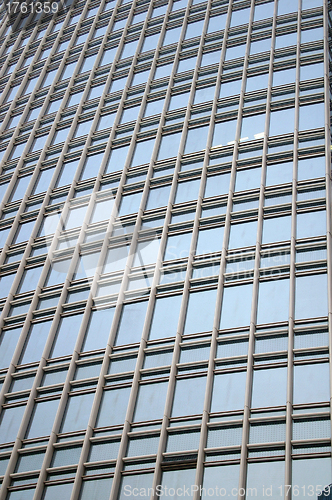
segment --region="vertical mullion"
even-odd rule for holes
[[[332,387],[332,227],[331,212],[332,208],[331,195],[331,128],[330,105],[330,68],[329,63],[330,57],[329,38],[329,22],[328,15],[329,7],[328,0],[324,0],[323,5],[324,46],[324,91],[325,113],[325,158],[326,200],[327,234],[327,278],[328,300],[328,317],[329,339],[329,343],[330,389],[330,415],[331,413]],[[332,427],[332,418],[331,425]]]
[[[295,99],[295,114],[294,133],[293,156],[292,196],[291,237],[290,268],[290,284],[289,307],[288,336],[287,376],[286,424],[285,457],[285,500],[291,500],[291,488],[286,487],[292,484],[292,415],[293,393],[293,358],[294,336],[295,300],[295,281],[296,241],[296,223],[297,201],[297,178],[298,156],[299,120],[299,105],[300,59],[301,51],[300,47],[301,41],[301,0],[299,0],[298,5],[297,34],[296,62]]]

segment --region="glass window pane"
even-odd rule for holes
[[[11,362],[19,337],[21,333],[22,327],[8,330],[3,330],[1,334],[0,341],[0,369],[8,367]]]
[[[206,146],[208,133],[209,129],[209,125],[204,127],[201,127],[189,129],[188,132],[185,145],[184,154],[186,154],[198,151],[205,150]]]
[[[164,414],[164,410],[167,390],[168,386],[168,382],[163,382],[159,383],[149,384],[144,384],[139,387],[139,390],[136,405],[133,421],[135,422],[162,419]]]
[[[298,181],[309,179],[317,178],[325,176],[325,159],[324,155],[319,157],[316,157],[304,159],[299,159],[298,164]]]
[[[273,16],[274,8],[274,2],[268,2],[263,4],[255,5],[254,17],[254,21],[256,21],[269,18]]]
[[[249,140],[260,139],[264,137],[265,122],[265,114],[260,114],[258,115],[254,115],[246,117],[243,117],[242,121],[241,136],[240,140],[242,141]]]
[[[81,207],[69,210],[69,214],[66,222],[65,227],[66,230],[81,226],[83,222],[87,208],[87,205]]]
[[[74,276],[75,279],[93,278],[96,272],[100,269],[98,265],[100,254],[98,251],[93,253],[85,254],[80,256],[79,259]]]
[[[283,321],[288,321],[289,297],[289,279],[284,279],[282,280],[278,280],[262,282],[259,285],[259,294],[258,301],[257,320],[257,324],[272,323]]]
[[[138,210],[140,206],[142,196],[142,192],[138,192],[128,195],[122,196],[119,210],[118,215],[118,216],[122,216],[138,212]]]
[[[26,472],[34,470],[40,470],[44,459],[45,454],[45,450],[42,451],[33,453],[25,454],[20,455],[15,469],[15,472]]]
[[[170,101],[168,108],[168,111],[172,111],[175,109],[182,108],[186,107],[188,102],[189,96],[189,92],[185,92],[181,94],[173,94]]]
[[[142,334],[148,302],[146,301],[143,301],[130,304],[125,304],[123,307],[116,340],[116,345],[121,345],[128,344],[136,342],[140,342]]]
[[[192,487],[195,483],[195,469],[183,469],[179,470],[175,470],[167,471],[163,472],[162,476],[161,485],[161,490],[165,495],[167,491],[174,493],[171,498],[174,500],[182,500],[183,496],[185,498],[187,491],[191,491]]]
[[[319,274],[321,275],[302,276],[296,277],[295,308],[295,319],[301,319],[318,317],[327,315],[328,310],[327,299],[327,278],[326,274]]]
[[[146,437],[129,438],[128,447],[126,455],[127,457],[131,457],[143,455],[149,455],[156,454],[158,450],[159,440],[159,434],[158,436]]]
[[[216,122],[213,137],[212,147],[221,146],[225,146],[225,145],[233,143],[235,136],[237,121],[233,119],[232,121],[228,121],[217,123]],[[224,88],[222,84],[221,89]]]
[[[190,450],[195,450],[199,448],[199,443],[200,433],[196,431],[191,432],[180,432],[174,433],[168,435],[167,443],[166,452],[172,452]]]
[[[109,219],[111,215],[112,210],[114,203],[114,199],[110,199],[99,202],[96,203],[94,209],[93,213],[91,217],[90,223],[100,222],[100,221]]]
[[[35,361],[39,361],[42,355],[52,322],[53,321],[45,321],[47,322],[36,323],[31,326],[30,330],[23,349],[21,355],[20,364],[30,363]]]
[[[64,259],[66,260],[56,261],[51,263],[50,269],[44,286],[52,286],[57,284],[64,283],[71,263],[71,259]],[[68,241],[68,246],[72,246],[69,243]]]
[[[1,415],[0,428],[0,437],[1,443],[11,442],[15,440],[20,426],[24,411],[26,407],[25,405],[21,406],[9,408],[4,409]]]
[[[220,14],[222,15],[215,16],[210,18],[207,31],[209,33],[217,31],[223,30],[225,27],[227,16],[227,14]]]
[[[132,168],[134,166],[145,164],[150,162],[151,157],[155,143],[155,138],[152,139],[147,141],[143,141],[136,143],[131,164]]]
[[[70,498],[71,493],[73,485],[73,483],[63,483],[65,484],[60,484],[50,485],[45,487],[45,493],[43,499],[44,500],[59,500],[59,498]]]
[[[215,90],[215,86],[210,86],[206,87],[200,88],[196,90],[194,100],[194,104],[198,104],[204,102],[212,101],[214,98]],[[204,149],[206,144],[206,139],[207,135],[208,127],[204,127],[205,131],[204,138],[205,136],[205,142],[200,149]],[[218,61],[220,58],[220,52],[219,54]],[[196,129],[199,130],[201,129]]]
[[[252,408],[268,407],[273,406],[280,406],[286,404],[287,367],[282,367],[280,368],[275,368],[259,370],[254,370],[253,383],[252,404]]]
[[[160,238],[156,237],[151,240],[147,240],[140,242],[138,242],[135,253],[132,267],[144,267],[155,263],[157,259],[159,250],[160,242]]]
[[[89,462],[94,462],[102,460],[108,460],[117,458],[120,444],[120,441],[108,441],[110,442],[100,443],[96,442],[91,445],[89,457]]]
[[[269,461],[271,462],[250,463],[248,464],[247,479],[247,495],[251,494],[252,496],[256,496],[256,494],[260,497],[267,496],[273,500],[281,499],[280,490],[282,492],[285,481],[285,461]]]
[[[80,429],[86,429],[89,420],[91,408],[94,397],[94,393],[88,393],[77,396],[73,396],[69,397],[64,417],[61,428],[61,432],[71,432]]]
[[[185,72],[186,71],[192,70],[194,69],[196,65],[197,58],[196,56],[194,57],[187,58],[183,59],[180,59],[177,69],[177,73]]]
[[[54,450],[51,466],[54,467],[64,466],[74,464],[78,464],[82,449],[81,445],[77,446],[73,446],[64,448],[61,448]]]
[[[244,339],[244,340],[233,341],[229,342],[223,342],[219,344],[218,344],[216,357],[219,358],[226,358],[230,357],[237,356],[247,355],[248,351],[248,340]]]
[[[321,500],[325,498],[328,499],[328,488],[325,495],[323,492],[323,496],[318,496],[321,490],[323,490],[326,485],[331,485],[331,460],[330,456],[325,458],[308,458],[292,461],[292,480],[293,484],[299,485],[299,488],[293,488],[292,495],[292,499],[306,500],[309,496]]]
[[[287,162],[273,165],[267,165],[266,186],[278,185],[279,184],[288,183],[292,181],[293,166],[292,162]]]
[[[208,493],[209,489],[214,490],[216,495],[221,496],[228,496],[233,489],[233,488],[237,489],[239,481],[239,471],[240,467],[237,463],[236,465],[229,465],[213,467],[205,467],[204,470],[203,483],[202,485],[204,489],[203,490],[202,500],[207,500],[211,497]],[[218,495],[215,489],[218,488]]]
[[[17,244],[22,242],[25,241],[29,240],[30,237],[33,229],[36,222],[36,220],[32,220],[32,221],[22,224],[20,224],[17,232],[14,238],[13,243]]]
[[[166,246],[165,250],[164,261],[179,259],[182,259],[188,257],[192,235],[192,233],[183,233],[175,235],[168,237]]]
[[[233,328],[250,325],[250,321],[252,297],[252,284],[247,284],[242,286],[226,287],[224,290],[220,325],[220,329]]]
[[[289,33],[277,36],[276,39],[275,45],[275,49],[278,49],[290,46],[296,45],[297,41],[297,34],[298,33],[294,32],[293,33]]]
[[[300,80],[304,81],[316,78],[319,78],[324,76],[324,66],[323,62],[318,62],[320,63],[311,64],[307,64],[305,65],[300,67]]]
[[[231,23],[230,25],[231,27],[240,25],[245,24],[249,22],[250,8],[248,8],[242,9],[232,11]]]
[[[183,182],[179,183],[177,189],[175,200],[175,203],[183,203],[192,200],[197,200],[200,184],[200,179],[196,179],[191,181]]]
[[[121,246],[114,247],[109,249],[107,253],[103,270],[103,274],[117,271],[122,270],[126,267],[125,266],[129,252],[129,245],[125,245]]]
[[[324,127],[325,117],[325,112],[324,103],[322,103],[303,106],[300,106],[299,115],[299,131],[306,130]]]
[[[308,238],[325,235],[326,231],[326,210],[322,211],[310,212],[305,213],[301,213],[297,214],[297,238]]]
[[[244,223],[236,224],[232,224],[231,227],[229,242],[229,249],[239,248],[253,246],[256,244],[257,228],[257,221],[253,221]]]
[[[269,135],[274,136],[281,135],[294,132],[294,108],[288,108],[288,109],[273,111],[271,112],[270,123],[270,130]]]
[[[150,500],[151,494],[148,490],[152,487],[153,473],[146,473],[148,474],[131,475],[123,476],[120,486],[120,491],[118,500],[126,500],[131,497],[133,497],[134,493],[139,492],[140,494],[140,500]]]
[[[54,234],[59,224],[60,220],[60,215],[57,213],[53,213],[52,215],[45,217],[38,233],[38,236],[45,236]]]
[[[329,391],[329,367],[328,363],[321,363],[317,364],[294,365],[294,391],[293,404],[303,404],[315,402],[328,401],[330,400]]]
[[[260,186],[261,176],[261,168],[251,168],[253,169],[238,170],[236,176],[236,180],[235,191],[242,191],[255,189]]]
[[[196,251],[196,255],[216,252],[220,252],[222,248],[224,232],[224,227],[219,227],[215,228],[202,230],[199,230],[197,245]]]
[[[219,97],[222,98],[230,97],[231,96],[240,94],[241,89],[242,85],[242,80],[237,79],[239,80],[234,80],[230,81],[222,82],[220,90],[220,94]],[[234,137],[235,135],[236,120],[231,122],[233,127],[234,135],[233,133]]]
[[[163,136],[161,140],[158,155],[157,160],[160,160],[172,157],[174,157],[177,155],[181,137],[182,133],[183,132],[179,132],[179,133],[168,135]]]
[[[2,248],[6,242],[8,236],[10,231],[11,227],[7,227],[9,228],[4,229],[1,231],[0,232],[0,248]],[[5,295],[3,291],[1,291],[2,296],[6,296]],[[4,280],[4,277],[1,279]]]
[[[158,99],[160,100],[148,101],[147,103],[144,115],[145,117],[161,113],[163,109],[164,103],[165,103],[164,99]]]
[[[125,161],[127,157],[129,146],[127,146],[120,148],[112,149],[111,152],[107,165],[105,173],[107,173],[119,171],[123,169]]]
[[[269,75],[270,74],[266,73],[264,74],[256,75],[252,77],[248,76],[246,84],[246,92],[252,92],[258,90],[267,88]]]
[[[262,243],[264,244],[290,240],[291,234],[291,216],[286,216],[282,217],[277,217],[266,219],[264,220],[263,225]]]
[[[171,185],[167,185],[158,188],[150,189],[147,202],[145,209],[145,210],[149,210],[162,207],[167,205],[171,188]]]
[[[47,190],[51,181],[55,169],[51,168],[51,169],[44,170],[40,173],[37,181],[33,189],[33,193],[35,194],[43,192]]]
[[[297,0],[279,0],[278,5],[278,12],[277,10],[278,16],[286,14],[293,12],[297,12],[298,10],[298,5]]]
[[[229,189],[230,177],[230,173],[226,173],[224,174],[211,176],[207,177],[204,197],[209,197],[222,195],[228,193]]]
[[[211,407],[211,412],[223,412],[243,409],[244,405],[246,375],[246,371],[242,372],[238,372],[215,375],[213,387]]]
[[[125,388],[109,390],[104,392],[101,404],[97,421],[97,427],[103,427],[115,425],[122,425],[124,421],[126,414],[128,401],[131,388],[126,386]]]
[[[72,354],[76,343],[77,337],[81,323],[83,314],[78,314],[78,315],[63,317],[60,322],[57,333],[52,352],[52,358],[63,356],[67,354]]]
[[[52,400],[36,403],[34,409],[32,416],[30,420],[29,427],[26,436],[27,439],[43,436],[50,436],[52,429],[54,420],[59,403],[59,399]]]
[[[180,33],[181,35],[182,26],[180,26],[172,29],[168,29],[165,34],[165,36],[163,42],[163,46],[173,43],[177,43],[179,41]]]
[[[87,351],[106,348],[107,343],[114,314],[115,308],[101,309],[103,310],[92,311],[90,318],[84,343],[84,346],[82,350]]]
[[[182,295],[175,295],[170,297],[158,298],[156,300],[152,321],[151,324],[149,340],[153,340],[166,337],[176,337],[180,308],[182,300]]]
[[[208,331],[212,331],[215,310],[216,290],[208,290],[202,292],[190,293],[188,302],[186,318],[184,330],[184,335],[188,334]]]
[[[176,417],[193,414],[201,414],[203,410],[206,382],[206,377],[194,377],[196,378],[180,379],[176,381],[174,398],[171,416]]]
[[[228,46],[226,51],[225,60],[229,61],[234,59],[243,58],[245,54],[246,46],[245,44],[237,44],[239,45],[232,46]]]
[[[103,478],[101,479],[96,479],[87,481],[83,481],[82,486],[81,494],[80,496],[80,500],[109,500],[110,494],[113,478]]]
[[[56,184],[57,187],[63,186],[71,183],[73,179],[75,173],[79,162],[80,161],[76,160],[75,161],[64,163],[61,169],[61,171],[57,181]]]
[[[186,30],[185,39],[194,38],[192,37],[200,36],[202,32],[204,23],[204,19],[202,19],[202,20],[191,23],[189,23]]]

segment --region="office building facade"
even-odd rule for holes
[[[169,0],[97,0],[36,5],[20,3],[18,15],[2,13],[0,28],[0,191],[1,195],[0,252],[0,405],[0,500],[72,500],[179,499],[238,498],[315,499],[331,481],[330,359],[332,299],[329,32],[331,22],[327,0]]]

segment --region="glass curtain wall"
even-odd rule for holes
[[[327,498],[331,476],[330,363],[332,297],[329,39],[331,16],[327,0],[110,0],[57,3],[56,13],[29,12],[9,21],[3,10],[0,22],[0,338],[0,500],[121,500],[138,498],[157,500],[159,496],[197,500],[220,497],[290,499]]]

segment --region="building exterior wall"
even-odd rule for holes
[[[327,0],[261,0],[89,1],[51,5],[55,15],[31,13],[26,17],[2,18],[0,26],[0,248],[0,406],[0,500],[98,500],[207,498],[317,498],[331,482],[330,358],[331,332],[331,199],[329,45],[330,16]]]

